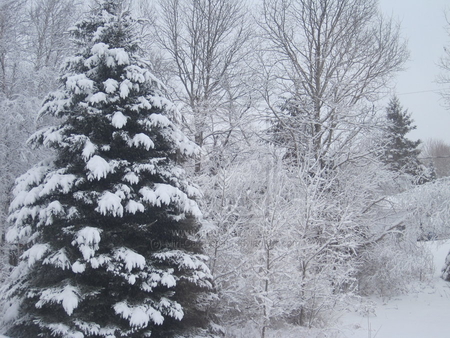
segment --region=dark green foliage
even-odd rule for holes
[[[395,95],[390,101],[386,109],[386,113],[387,125],[385,133],[386,139],[386,144],[382,159],[389,167],[393,171],[401,173],[405,173],[413,176],[416,183],[424,183],[432,179],[430,172],[421,163],[418,157],[420,153],[419,145],[421,144],[421,140],[413,141],[405,136],[412,130],[416,129],[410,114],[402,107],[398,98]]]
[[[14,338],[49,337],[135,337],[210,336],[207,330],[209,322],[206,312],[212,293],[211,278],[201,244],[197,238],[199,210],[194,200],[200,193],[186,179],[179,161],[195,155],[198,150],[169,119],[173,106],[165,98],[160,84],[143,66],[136,54],[137,46],[133,31],[135,23],[119,1],[106,0],[87,19],[80,22],[72,32],[80,49],[76,56],[68,59],[61,80],[61,90],[47,97],[40,114],[63,117],[61,124],[38,132],[30,139],[33,144],[56,149],[55,158],[32,169],[18,179],[9,219],[12,225],[7,238],[13,242],[26,242],[29,247],[15,273],[21,275],[8,286],[8,296],[11,302],[21,302],[19,313],[9,332]]]

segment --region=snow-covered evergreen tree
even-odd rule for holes
[[[431,174],[420,162],[418,158],[420,151],[418,148],[421,143],[421,140],[413,141],[407,138],[405,135],[416,128],[408,111],[403,109],[398,98],[395,95],[389,102],[386,111],[386,116],[388,125],[386,129],[386,139],[387,143],[386,148],[382,157],[384,162],[394,171],[411,175],[414,177],[416,182],[423,183],[432,179]]]
[[[441,277],[446,281],[450,282],[450,252],[448,253],[446,257],[444,266],[442,269]]]
[[[197,153],[198,147],[186,138],[170,119],[175,108],[163,95],[162,86],[138,58],[139,47],[134,34],[134,22],[120,0],[104,0],[88,17],[77,24],[71,32],[78,46],[78,53],[66,61],[59,91],[49,94],[40,112],[40,116],[51,115],[62,119],[61,124],[37,132],[30,139],[31,144],[56,149],[55,158],[41,163],[17,179],[10,210],[8,240],[25,244],[27,248],[6,289],[9,306],[3,317],[10,321],[8,334],[16,338],[45,337],[136,337],[209,336],[206,307],[212,294],[211,277],[201,245],[194,236],[198,229],[197,218],[200,212],[194,199],[200,192],[186,180],[180,161]]]

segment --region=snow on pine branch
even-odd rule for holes
[[[134,172],[130,171],[124,175],[122,180],[130,184],[135,184],[139,183],[139,176]]]
[[[86,264],[81,262],[77,260],[77,261],[72,264],[71,268],[73,272],[77,274],[79,273],[83,273],[86,269]]]
[[[99,64],[103,60],[105,60],[106,65],[111,68],[115,67],[118,65],[130,65],[130,59],[128,53],[122,48],[110,48],[106,43],[101,42],[94,45],[91,49],[92,56],[85,60],[84,65],[87,67],[91,68]]]
[[[130,64],[130,61],[128,53],[122,48],[117,48],[113,49],[110,49],[110,53],[115,56],[115,60],[116,60],[118,65],[126,65]]]
[[[128,213],[135,214],[138,212],[144,212],[145,210],[145,208],[143,204],[139,202],[137,202],[133,200],[129,200],[126,206],[125,205],[125,209]]]
[[[112,118],[111,122],[112,126],[118,129],[120,129],[124,127],[126,125],[128,118],[120,112],[115,112]]]
[[[186,213],[188,213],[196,217],[201,217],[202,215],[200,211],[196,202],[188,197],[186,193],[183,192],[179,189],[171,185],[165,184],[155,184],[153,189],[148,187],[143,187],[139,192],[142,196],[143,200],[148,203],[155,206],[160,207],[164,205],[169,205],[173,203],[181,210]]]
[[[14,225],[8,229],[8,231],[6,234],[5,238],[7,242],[12,243],[16,243],[20,241],[21,239],[30,237],[33,231],[30,225],[22,226],[23,220],[23,219],[27,219],[28,215],[24,217],[18,217]],[[11,215],[8,219],[8,223],[12,221],[12,218]],[[25,209],[24,207],[22,210]],[[35,209],[37,208],[32,208]]]
[[[153,113],[149,117],[145,119],[143,123],[145,124],[147,128],[151,129],[155,127],[164,128],[166,128],[172,126],[172,122],[165,116],[162,114]]]
[[[127,79],[123,80],[125,81],[122,81],[119,87],[120,92],[119,96],[123,99],[127,98],[131,90],[135,87],[131,81]],[[136,86],[136,90],[138,90],[139,89],[137,83]]]
[[[153,142],[150,138],[150,137],[143,133],[138,133],[129,141],[129,145],[132,146],[136,147],[143,146],[146,150],[153,149],[155,146]]]
[[[75,74],[77,75],[68,76],[66,79],[65,87],[71,92],[75,94],[91,94],[94,88],[94,81],[91,80],[87,78],[85,74]]]
[[[54,220],[54,216],[56,216],[63,215],[65,212],[63,207],[59,201],[52,201],[45,207],[39,210],[39,220],[36,226],[39,227],[43,225],[47,226],[53,224]]]
[[[58,146],[63,145],[63,136],[62,136],[64,129],[59,127],[53,126],[45,127],[31,135],[27,142],[29,145],[35,148],[41,145],[49,148],[54,145]]]
[[[85,161],[88,161],[95,153],[97,149],[97,146],[92,143],[88,138],[85,142],[84,147],[82,152],[82,156]]]
[[[114,327],[103,327],[100,325],[94,322],[87,322],[79,320],[75,320],[75,325],[85,334],[82,336],[80,336],[80,338],[84,338],[86,336],[96,336],[108,338],[109,337],[114,337],[116,330]],[[79,338],[77,337],[72,337],[75,338]],[[69,336],[69,338],[73,338],[71,337]]]
[[[44,103],[42,107],[39,111],[37,117],[41,118],[47,115],[57,117],[61,117],[66,110],[70,107],[71,103],[71,99],[66,92],[62,91],[57,91],[49,94],[46,98]]]
[[[102,102],[106,102],[108,101],[107,96],[105,93],[101,92],[97,92],[97,93],[90,95],[87,99],[87,101],[94,105]]]
[[[159,88],[161,85],[160,81],[148,70],[144,68],[140,67],[136,65],[130,65],[125,68],[125,77],[131,81],[137,83],[148,83],[156,85]]]
[[[190,157],[198,155],[200,153],[200,149],[197,144],[196,144],[188,139],[183,132],[177,129],[173,133],[173,138],[175,142],[178,146],[179,151],[183,154]]]
[[[37,220],[36,227],[47,226],[53,224],[54,220],[54,216],[58,216],[65,215],[65,210],[59,201],[51,201],[46,207],[36,206],[28,207],[24,206],[11,213],[7,220],[9,223],[13,223],[13,225],[8,231],[6,238],[10,242],[16,242],[23,238],[30,236],[32,232],[32,229],[30,225],[30,220]]]
[[[73,330],[68,326],[64,324],[60,323],[54,324],[49,324],[36,320],[36,323],[47,330],[47,329],[51,331],[51,335],[55,337],[58,336],[70,338],[84,338],[84,336],[81,332]]]
[[[51,288],[43,290],[39,296],[39,301],[35,304],[36,308],[41,308],[45,305],[49,303],[54,303],[61,304],[68,315],[72,315],[73,311],[77,308],[79,303],[82,299],[80,290],[78,288],[71,285],[64,285],[66,286]]]
[[[177,320],[182,320],[183,316],[184,318],[184,313],[180,304],[174,301],[167,299],[169,298],[162,297],[158,305],[158,309],[159,309],[165,313],[166,313],[171,317]]]
[[[119,82],[115,80],[110,78],[103,82],[104,87],[104,91],[109,94],[111,94],[115,92],[119,86]]]
[[[161,252],[153,254],[154,258],[155,258],[161,261],[168,261],[178,266],[180,270],[190,270],[190,273],[183,277],[183,278],[187,279],[194,284],[207,288],[212,288],[212,284],[208,281],[213,278],[209,269],[205,262],[208,260],[208,257],[203,255],[198,255],[186,254],[185,252],[178,250],[173,250],[171,251]]]
[[[173,276],[174,269],[170,268],[166,270],[157,270],[153,271],[146,276],[145,277],[141,285],[141,289],[147,292],[152,292],[154,288],[162,286],[169,288],[175,287],[177,284],[174,274]]]
[[[49,249],[50,251],[50,246],[47,244],[41,244],[37,243],[39,244],[34,244],[31,248],[24,252],[21,257],[23,260],[27,260],[28,264],[29,268],[30,267],[35,264],[34,263],[38,261],[46,254]]]
[[[67,256],[67,252],[65,248],[63,248],[49,256],[44,259],[43,264],[46,265],[51,265],[60,269],[65,270],[71,268],[71,264],[69,259]]]
[[[142,125],[149,131],[156,127],[165,130],[164,134],[172,141],[180,152],[182,154],[190,157],[198,155],[200,152],[200,147],[186,137],[186,135],[180,130],[165,116],[161,114],[154,113],[144,119],[137,121]],[[159,97],[154,96],[150,99],[162,101],[163,99]],[[177,108],[172,107],[173,111]],[[170,104],[169,100],[168,103],[163,104]]]
[[[130,109],[134,111],[138,112],[142,110],[150,110],[152,107],[151,103],[145,97],[141,96],[137,98],[137,104],[132,105]]]
[[[89,171],[87,177],[89,181],[98,180],[103,179],[101,178],[106,178],[108,174],[114,171],[114,167],[104,159],[98,155],[94,155],[87,163],[85,168]]]
[[[35,186],[41,182],[42,182],[44,178],[47,174],[52,168],[50,166],[46,165],[42,162],[40,164],[27,171],[27,172],[17,178],[15,182],[15,186],[13,190],[13,195],[16,197],[21,194],[26,194],[30,187]],[[15,205],[11,204],[10,209],[15,209],[21,206],[19,205]],[[20,200],[21,198],[17,199]]]
[[[148,326],[150,322],[158,325],[162,325],[164,321],[164,318],[160,311],[149,305],[145,305],[131,306],[125,301],[114,304],[114,308],[115,312],[130,323],[130,326],[134,328],[144,328]]]
[[[97,228],[87,226],[77,232],[75,239],[70,243],[74,246],[77,246],[86,261],[93,257],[95,253],[99,248],[99,244],[101,239],[101,234],[102,230]]]
[[[43,185],[42,184],[42,189],[39,193],[40,198],[41,197],[52,194],[52,193],[57,191],[63,194],[66,194],[70,192],[73,186],[76,182],[77,178],[75,175],[69,174],[65,174],[65,169],[61,169],[54,172],[52,172],[47,175]]]
[[[123,215],[124,209],[121,203],[123,199],[116,194],[106,191],[100,197],[98,201],[98,205],[96,211],[103,215],[111,215],[115,217],[122,217]]]
[[[65,194],[69,193],[77,181],[77,176],[70,174],[65,174],[65,170],[61,169],[56,171],[48,172],[49,167],[36,167],[20,177],[16,182],[16,188],[14,189],[15,197],[11,203],[9,209],[10,215],[7,220],[14,223],[16,227],[26,226],[30,218],[34,220],[39,216],[39,221],[36,226],[49,225],[53,223],[53,216],[64,214],[64,208],[58,200],[54,200],[45,207],[37,205],[39,201],[54,193]],[[32,184],[37,186],[31,188]]]
[[[117,260],[122,262],[127,270],[130,272],[135,268],[142,269],[140,270],[144,269],[146,262],[145,257],[128,248],[121,247],[121,248],[116,249],[114,252],[114,258]]]

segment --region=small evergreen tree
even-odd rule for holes
[[[449,252],[446,257],[445,261],[444,266],[442,269],[441,276],[445,281],[450,282],[450,252]]]
[[[412,175],[417,183],[423,183],[432,179],[431,174],[421,163],[418,158],[420,151],[418,148],[421,143],[421,140],[413,141],[408,139],[405,135],[416,128],[408,111],[403,109],[398,98],[394,95],[391,99],[386,109],[387,128],[385,133],[387,142],[382,159],[389,167],[393,171]]]
[[[8,333],[16,338],[47,337],[136,337],[209,336],[206,307],[212,295],[211,278],[200,243],[195,239],[200,212],[194,199],[199,193],[186,179],[179,161],[199,152],[197,146],[188,140],[169,119],[173,106],[162,94],[161,85],[138,58],[138,43],[133,33],[134,22],[119,0],[104,0],[92,13],[90,17],[78,23],[72,32],[79,49],[78,53],[66,62],[61,80],[61,90],[48,95],[39,115],[52,115],[64,119],[61,124],[36,132],[29,142],[56,149],[56,158],[41,163],[17,179],[9,219],[12,225],[7,235],[8,241],[25,243],[28,247],[6,288],[10,307],[4,318],[15,316]]]

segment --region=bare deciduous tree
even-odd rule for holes
[[[438,64],[441,70],[436,79],[438,83],[444,86],[448,86],[450,83],[450,46],[444,47],[444,53],[440,60]],[[447,107],[450,108],[450,90],[443,88],[440,93]],[[445,12],[445,16],[447,23],[446,32],[450,37],[450,12]]]
[[[23,50],[23,31],[25,27],[24,24],[24,8],[26,1],[24,0],[17,1],[13,0],[0,0],[0,97],[5,96],[9,98],[15,93],[19,69],[20,54]]]
[[[29,42],[33,55],[32,62],[36,71],[46,67],[54,67],[60,63],[70,47],[70,42],[68,38],[67,31],[76,19],[77,15],[77,6],[80,6],[76,2],[64,0],[33,0],[28,11],[28,18],[32,31]]]
[[[306,151],[307,155],[317,161],[329,154],[330,150],[349,148],[349,144],[362,129],[370,126],[369,120],[373,115],[373,110],[363,103],[373,102],[386,87],[388,81],[396,71],[400,70],[408,55],[405,44],[400,39],[398,26],[391,20],[387,20],[379,14],[376,0],[264,0],[261,25],[267,45],[266,50],[274,53],[276,63],[270,62],[265,64],[266,75],[271,76],[271,82],[278,81],[278,100],[281,95],[289,104],[288,120],[283,119],[278,105],[273,101],[274,97],[266,93],[265,98],[278,121],[287,132],[295,151],[300,155]],[[298,121],[294,131],[289,132],[289,121],[294,118]],[[301,143],[307,150],[298,149]]]
[[[17,94],[23,94],[35,96],[54,89],[55,69],[59,67],[63,58],[70,47],[70,42],[66,34],[68,29],[76,20],[80,3],[66,0],[35,0],[31,1],[23,0],[18,1],[0,0],[0,92],[10,100]],[[41,85],[45,86],[40,93],[36,89],[36,78],[41,80]]]
[[[72,48],[71,42],[68,36],[68,30],[77,19],[80,13],[81,2],[77,1],[61,0],[34,0],[29,2],[27,10],[26,17],[28,28],[26,36],[27,46],[27,59],[33,69],[33,74],[28,84],[33,84],[32,91],[33,95],[41,96],[51,90],[55,89],[57,85],[55,80],[57,76],[57,71],[64,58]]]
[[[250,37],[250,32],[246,17],[245,9],[240,1],[234,0],[169,0],[160,2],[161,14],[161,19],[157,27],[157,37],[163,49],[170,55],[173,65],[174,74],[183,90],[181,95],[177,95],[177,99],[184,104],[184,112],[190,115],[191,120],[185,122],[198,145],[204,146],[208,143],[211,147],[229,143],[233,132],[238,129],[239,123],[248,108],[248,92],[241,85],[246,72],[241,65],[248,50],[246,46]],[[197,161],[195,170],[200,171],[201,162]]]
[[[427,164],[431,163],[433,166],[436,173],[437,178],[440,178],[450,176],[450,145],[446,143],[442,140],[436,139],[430,139],[425,141],[422,148],[421,157],[423,163]]]

